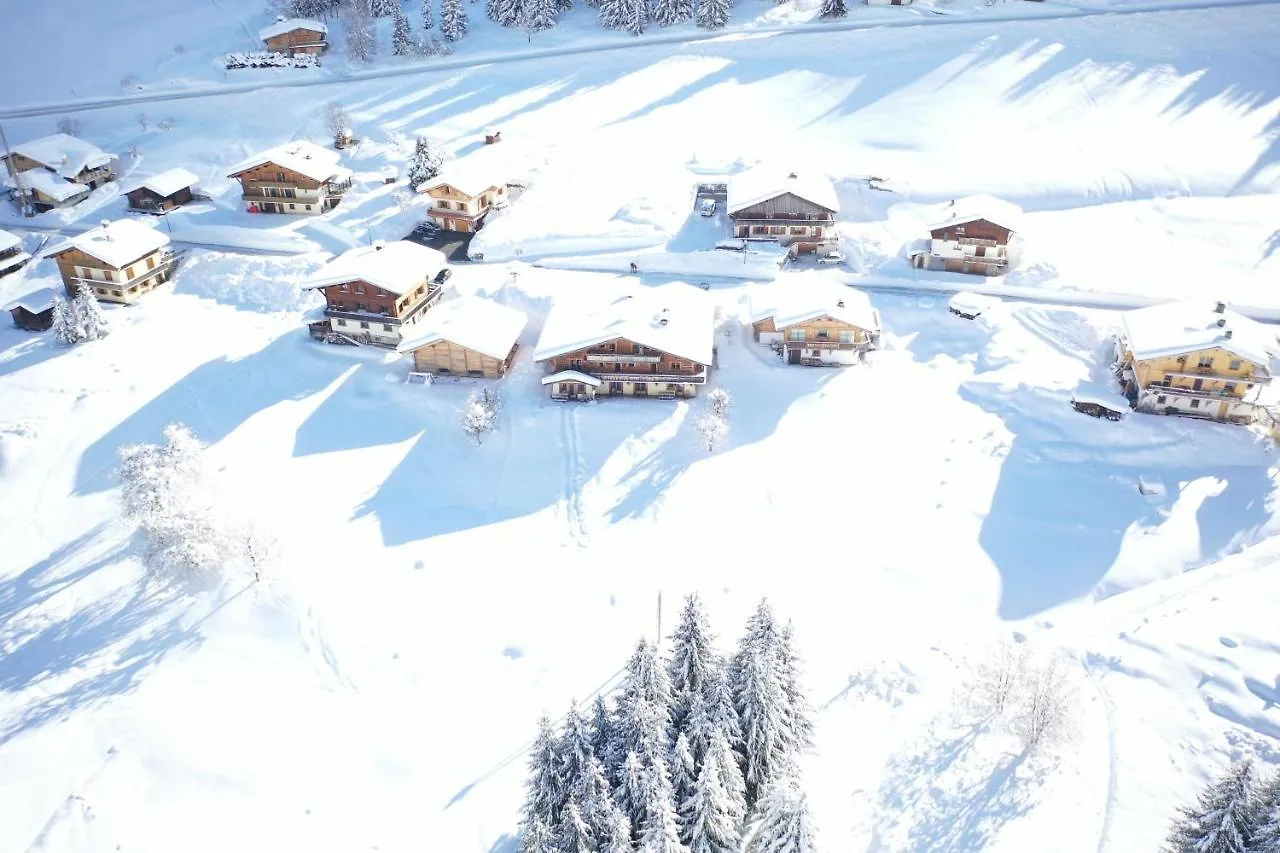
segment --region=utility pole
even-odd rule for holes
[[[660,645],[662,634],[662,592],[660,589],[657,595],[657,631],[655,639],[655,647]]]
[[[18,194],[21,213],[25,216],[32,215],[24,181],[21,176],[21,172],[14,166],[13,156],[4,133],[2,125],[0,125],[0,144],[3,144],[7,169],[12,177]]]

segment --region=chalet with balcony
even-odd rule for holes
[[[21,329],[36,332],[48,330],[53,325],[53,299],[56,292],[54,288],[46,287],[30,293],[7,307],[16,326]]]
[[[912,263],[919,268],[982,275],[1003,275],[1016,263],[1019,245],[1016,236],[1022,212],[1016,205],[988,196],[972,196],[950,202],[944,209],[942,219],[929,226],[930,238],[928,249],[912,253]]]
[[[418,186],[417,191],[428,196],[432,200],[427,215],[436,226],[447,231],[472,232],[479,230],[491,210],[503,207],[508,203],[508,185],[504,172],[505,166],[492,154],[493,148],[485,148],[461,160],[448,163],[436,177]]]
[[[18,236],[6,231],[0,230],[0,277],[15,272],[31,260],[31,255],[24,250],[22,241]]]
[[[827,177],[814,173],[777,173],[762,169],[756,169],[734,177],[727,186],[727,209],[735,237],[775,241],[797,253],[807,253],[833,245],[836,241],[835,218],[840,209],[834,186]]]
[[[334,258],[303,284],[304,289],[320,290],[326,301],[321,320],[308,324],[312,338],[329,342],[397,348],[426,311],[439,300],[448,271],[445,256],[437,250],[407,241],[378,242],[371,246],[353,248]]]
[[[1117,348],[1116,372],[1125,394],[1137,410],[1149,413],[1183,415],[1236,423],[1249,423],[1262,412],[1257,400],[1263,387],[1270,383],[1280,351],[1276,330],[1227,308],[1224,303],[1194,300],[1157,305],[1124,313]]]
[[[527,316],[518,310],[484,299],[465,297],[443,302],[429,311],[405,335],[397,350],[402,353],[412,353],[415,373],[494,378],[503,377],[516,358],[519,337],[527,322]]]
[[[99,227],[75,236],[65,243],[45,253],[45,257],[54,257],[67,294],[72,297],[82,287],[87,288],[102,302],[131,303],[170,279],[182,253],[171,250],[169,236],[133,218],[102,223]]]
[[[322,22],[310,19],[277,17],[273,23],[258,32],[266,50],[291,56],[299,54],[322,54],[328,50],[327,35],[327,26]]]
[[[116,158],[89,143],[64,133],[59,133],[14,145],[11,154],[6,158],[9,171],[25,173],[40,171],[49,173],[64,181],[75,183],[92,190],[114,179]]]
[[[755,340],[773,348],[786,363],[813,366],[838,366],[858,363],[866,352],[878,346],[880,335],[880,317],[865,293],[825,279],[796,277],[801,280],[758,287],[751,297],[751,324]]]
[[[655,287],[635,287],[586,300],[578,299],[556,303],[548,316],[535,349],[534,360],[547,366],[542,382],[554,400],[590,400],[600,396],[652,397],[673,399],[693,397],[706,381],[714,361],[715,307],[704,292],[679,282]]]
[[[176,168],[136,181],[126,193],[130,210],[152,213],[164,213],[174,208],[190,202],[194,199],[194,187],[198,179],[194,174],[184,168]]]
[[[334,208],[352,185],[352,172],[339,164],[340,154],[308,141],[295,141],[258,154],[237,165],[227,176],[236,179],[242,184],[242,199],[248,212],[255,213],[318,214]]]
[[[91,192],[90,188],[77,182],[65,179],[52,172],[38,169],[6,176],[6,185],[9,189],[11,196],[16,203],[28,205],[37,212],[45,212],[50,210],[74,206],[88,197]]]

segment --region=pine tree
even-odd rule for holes
[[[693,853],[738,853],[741,836],[741,828],[745,813],[745,804],[742,798],[742,781],[732,752],[721,735],[719,744],[710,749],[696,780],[692,793],[680,803],[681,838]],[[737,788],[731,791],[725,780],[736,780]]]
[[[433,0],[422,0],[421,12],[422,26],[424,33],[428,32],[434,27],[433,10]]]
[[[723,732],[729,743],[736,747],[742,740],[742,730],[734,700],[730,676],[730,668],[723,664],[712,671],[708,688],[707,713],[714,728]]]
[[[109,333],[109,325],[99,303],[86,285],[78,288],[71,306],[71,315],[82,339],[91,341],[105,338]]]
[[[642,638],[627,665],[627,674],[621,690],[615,734],[617,754],[625,755],[629,751],[635,751],[648,767],[656,760],[664,761],[671,743],[671,722],[670,718],[671,690],[666,670],[659,659],[656,648]]]
[[[692,0],[656,0],[653,9],[653,20],[664,27],[683,22],[693,17],[693,5]]]
[[[540,819],[536,819],[523,825],[520,831],[521,847],[521,853],[558,853],[556,842],[556,835],[548,825]]]
[[[585,818],[596,829],[600,829],[602,817],[600,810],[604,802],[612,800],[612,792],[601,764],[595,757],[591,755],[582,774],[570,790],[580,804]]]
[[[555,26],[556,0],[523,0],[522,5],[521,28],[530,33],[542,32],[550,29]]]
[[[529,752],[529,775],[526,785],[526,797],[523,809],[523,826],[532,834],[540,823],[554,836],[558,828],[558,820],[568,794],[567,787],[562,774],[564,762],[559,749],[560,745],[549,718],[544,713],[538,721],[538,733]]]
[[[789,621],[779,634],[777,640],[777,665],[785,700],[785,747],[792,761],[812,746],[813,729],[812,708],[800,683],[800,665],[794,649],[793,625]]]
[[[346,38],[348,58],[354,61],[371,62],[377,53],[376,27],[369,0],[344,0],[343,16]]]
[[[686,735],[681,732],[671,753],[670,770],[673,793],[673,802],[677,808],[692,795],[696,784],[699,771],[695,764],[693,755]]]
[[[848,13],[846,0],[823,0],[820,11],[819,16],[824,19],[841,19],[846,17]]]
[[[777,664],[777,632],[767,600],[761,602],[748,624],[748,632],[734,660],[731,676],[734,704],[742,731],[742,741],[739,747],[740,760],[747,788],[747,803],[754,805],[761,791],[785,765],[787,760],[786,699]]]
[[[631,823],[614,802],[609,801],[606,815],[598,826],[596,833],[596,840],[598,847],[598,853],[633,853]]]
[[[554,4],[555,10],[557,15],[562,12],[570,10],[573,8],[573,0],[555,0]]]
[[[1251,853],[1280,853],[1280,771],[1278,771],[1259,787],[1251,820],[1251,838],[1247,850]]]
[[[407,178],[411,188],[416,189],[439,174],[440,169],[445,160],[445,150],[442,143],[430,137],[417,137],[414,155],[409,167]]]
[[[599,7],[601,23],[606,29],[625,30],[635,35],[643,33],[648,21],[648,0],[601,0]]]
[[[1201,794],[1195,807],[1183,807],[1180,811],[1181,817],[1175,824],[1166,842],[1166,853],[1247,853],[1250,842],[1251,823],[1254,816],[1253,784],[1251,763],[1246,761],[1228,769],[1226,773]]]
[[[588,762],[595,760],[591,742],[591,734],[589,726],[574,703],[566,718],[564,732],[559,749],[563,761],[561,775],[569,790],[579,790],[588,771]]]
[[[667,666],[672,698],[672,725],[675,732],[687,731],[686,721],[694,696],[700,696],[705,704],[714,670],[721,665],[712,647],[714,637],[698,596],[694,593],[687,597],[680,621],[672,635],[672,656]]]
[[[781,779],[769,786],[760,803],[757,812],[755,834],[749,849],[752,853],[817,853],[816,833],[808,808],[806,796],[791,779]]]
[[[394,16],[400,9],[398,0],[370,0],[370,12],[375,17],[381,17]]]
[[[450,42],[455,42],[459,40],[466,34],[469,24],[469,18],[460,0],[442,0],[441,23],[441,31],[446,40]]]
[[[560,812],[559,826],[555,838],[555,847],[558,853],[596,853],[597,847],[589,827],[582,815],[575,797],[571,795]]]
[[[671,782],[660,758],[657,763],[647,768],[644,776],[643,813],[639,822],[639,853],[689,853],[680,839]]]
[[[502,0],[486,0],[485,4],[486,16],[494,22],[506,25],[502,16],[502,8],[503,4]]]
[[[52,329],[55,339],[64,345],[69,346],[76,344],[83,338],[71,306],[63,295],[58,294],[53,297],[52,322]]]
[[[706,29],[721,29],[729,22],[730,0],[698,0],[696,15],[696,23],[698,27]]]
[[[621,765],[613,793],[616,804],[632,825],[637,824],[644,812],[645,769],[639,755],[632,751],[627,753]]]
[[[610,747],[613,736],[613,721],[606,701],[603,695],[598,695],[593,704],[591,731],[591,741],[594,754],[606,768],[606,775],[610,769],[611,752]]]
[[[416,46],[407,16],[397,3],[393,8],[392,17],[393,21],[392,44],[392,54],[398,56],[406,56],[411,55],[416,51]]]

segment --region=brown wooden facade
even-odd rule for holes
[[[117,177],[109,164],[99,167],[82,169],[79,173],[71,178],[74,182],[82,184],[90,189],[95,189]],[[13,151],[9,158],[15,171],[22,172],[40,168],[51,172],[55,171],[44,164]]]
[[[53,325],[53,309],[51,305],[39,311],[33,311],[22,305],[18,305],[9,310],[16,326],[24,330],[37,332],[48,330]]]
[[[1007,246],[1013,233],[1011,229],[997,224],[985,219],[977,219],[964,222],[950,223],[930,231],[932,239],[952,241],[981,245],[980,241],[990,241],[992,245]]]
[[[80,287],[88,287],[100,302],[130,303],[169,280],[178,256],[166,246],[144,255],[121,267],[113,266],[73,246],[54,255],[67,295],[74,297]]]
[[[351,184],[350,180],[339,182],[320,181],[278,164],[268,162],[230,175],[241,183],[243,201],[250,212],[275,213],[307,213],[318,214],[335,207]]]
[[[506,185],[492,185],[477,195],[470,195],[447,182],[425,190],[432,202],[427,214],[437,226],[445,230],[463,232],[479,231],[485,217],[494,206],[506,198]]]
[[[600,386],[594,390],[593,396],[634,396],[695,397],[697,385],[705,384],[709,366],[622,338],[618,338],[594,346],[550,358],[545,360],[551,374],[567,370],[581,372],[600,380]],[[565,397],[558,384],[550,389],[553,397]]]
[[[263,40],[267,50],[292,56],[298,54],[322,54],[327,51],[328,46],[325,33],[305,28],[300,28]]]
[[[1247,395],[1270,382],[1272,377],[1268,367],[1218,347],[1149,359],[1137,359],[1125,344],[1117,368],[1126,394],[1141,410],[1203,417],[1226,421],[1249,421],[1253,416],[1253,405],[1245,405]]]
[[[309,325],[312,337],[328,339],[333,333],[360,343],[388,347],[396,347],[402,338],[403,327],[416,321],[431,306],[439,300],[443,292],[442,287],[422,279],[413,290],[399,296],[360,279],[319,288],[326,300],[325,319]]]
[[[504,359],[499,359],[446,340],[441,340],[419,347],[413,351],[414,370],[421,373],[492,378],[503,377],[514,361],[518,350],[518,344],[514,344]]]
[[[730,217],[734,224],[734,232],[737,237],[773,237],[784,245],[798,244],[798,251],[812,251],[822,242],[835,238],[835,212],[790,192],[786,192],[764,201],[731,213]]]
[[[166,211],[191,202],[193,198],[191,187],[185,187],[167,196],[162,196],[147,187],[139,187],[126,194],[130,208],[143,211]]]

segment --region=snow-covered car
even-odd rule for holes
[[[715,249],[730,251],[746,251],[746,241],[741,239],[727,239],[718,241],[715,245]]]
[[[704,217],[714,216],[717,208],[717,204],[715,200],[711,198],[704,198],[700,200],[698,210],[699,214]]]
[[[819,264],[842,264],[847,260],[846,256],[842,253],[836,250],[832,250],[821,254],[817,260]]]
[[[452,274],[451,268],[445,267],[438,272],[434,279],[434,283],[441,285],[448,281]]]

